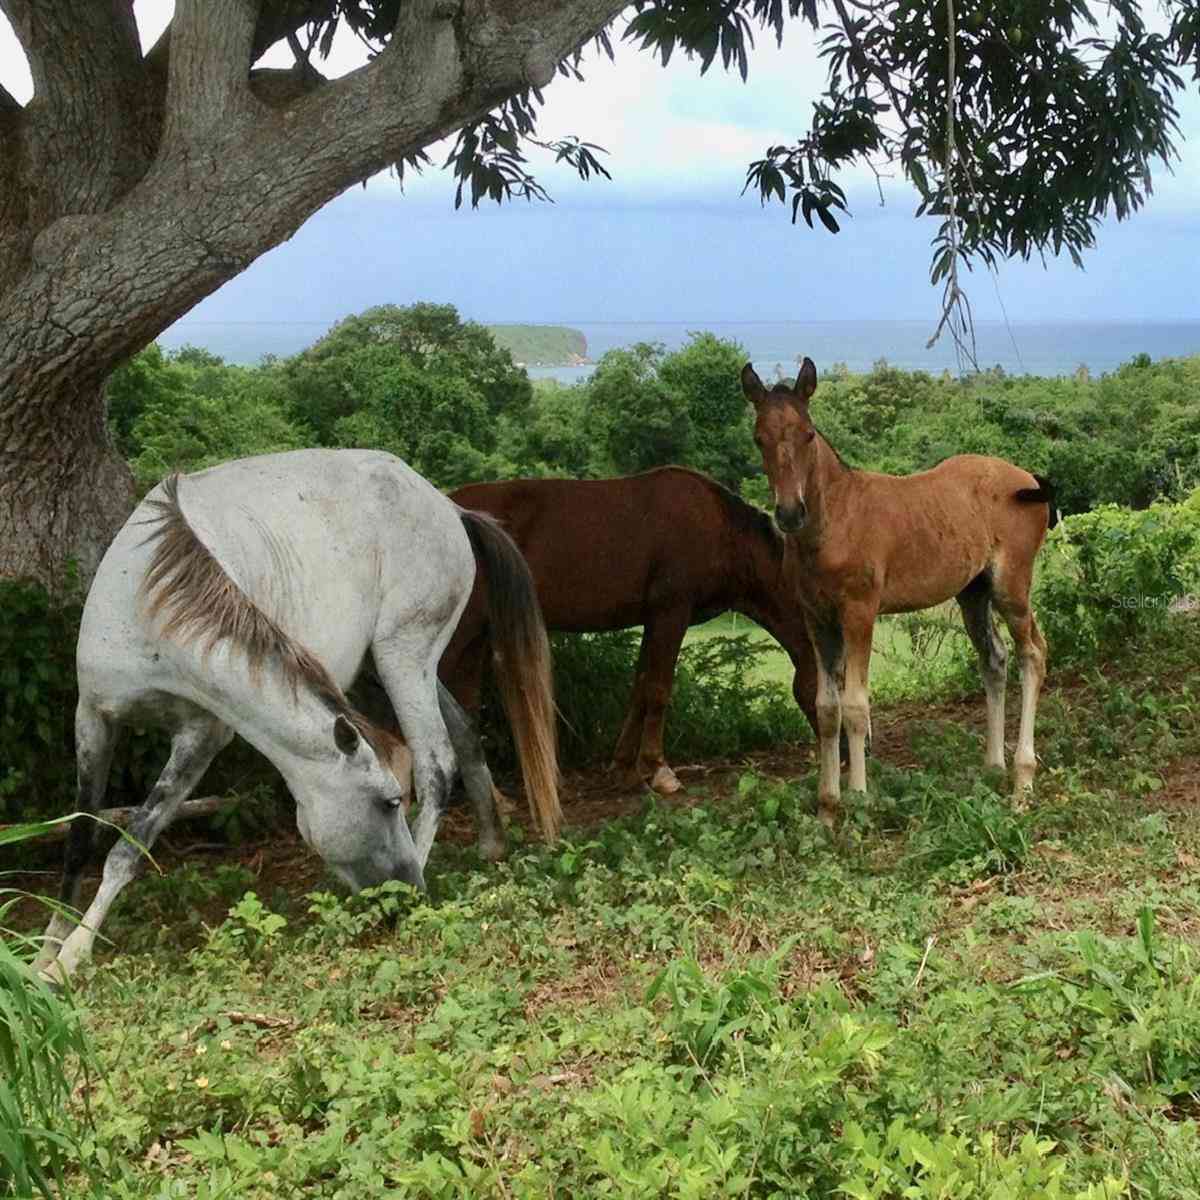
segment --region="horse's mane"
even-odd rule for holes
[[[707,483],[723,507],[727,517],[736,531],[757,539],[766,546],[776,560],[781,560],[783,555],[783,541],[769,514],[749,503],[718,481],[702,474],[695,473]]]
[[[390,755],[393,736],[375,727],[353,708],[325,666],[313,654],[289,635],[240,588],[194,531],[181,508],[178,495],[180,476],[176,473],[162,482],[164,498],[147,501],[159,514],[149,521],[157,526],[145,541],[158,543],[140,591],[147,599],[150,619],[165,616],[161,636],[185,642],[202,639],[204,655],[225,639],[246,654],[252,678],[257,678],[265,662],[274,661],[295,695],[300,686],[312,692],[332,713],[347,717],[378,752]]]

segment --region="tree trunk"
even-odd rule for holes
[[[99,385],[17,379],[16,385],[0,396],[0,444],[4,456],[0,463],[0,578],[34,578],[54,590],[65,582],[66,564],[75,563],[82,581],[90,580],[109,542],[133,508],[134,488],[131,472],[113,445],[106,426],[103,392]]]

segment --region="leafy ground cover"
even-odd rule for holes
[[[956,605],[952,602],[923,613],[880,617],[874,635],[871,671],[873,697],[899,699],[927,692],[931,684],[936,687],[953,662],[956,643],[965,657],[969,648]],[[730,612],[689,630],[684,643],[689,646],[716,638],[749,635],[763,651],[746,677],[754,683],[776,683],[790,692],[793,669],[786,653],[766,631],[742,615]]]
[[[79,992],[100,1071],[74,1098],[94,1122],[84,1151],[112,1197],[758,1196],[919,1198],[1188,1197],[1200,1194],[1200,808],[1200,702],[1193,670],[1200,644],[1197,622],[1181,617],[1168,639],[1131,646],[1119,661],[1051,680],[1039,735],[1044,766],[1033,803],[1014,809],[998,780],[982,777],[982,698],[878,708],[868,798],[853,798],[836,839],[818,823],[806,745],[732,762],[679,764],[688,791],[677,805],[617,794],[595,772],[567,779],[568,838],[554,849],[520,839],[508,863],[486,868],[473,855],[467,818],[456,814],[437,852],[435,896],[424,900],[399,887],[351,900],[334,895],[315,861],[293,837],[216,854],[175,843],[157,857],[167,870],[128,890]]]

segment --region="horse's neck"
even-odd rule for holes
[[[797,545],[815,548],[826,535],[829,527],[847,504],[847,487],[852,481],[852,474],[822,435],[818,435],[805,489],[805,498],[808,510],[808,520],[805,530],[799,535],[793,535]]]
[[[741,566],[741,587],[740,610],[761,625],[791,654],[796,640],[805,636],[793,603],[789,602],[790,593],[786,585],[784,571],[785,551],[782,536],[775,538],[769,530],[761,530],[746,541]]]
[[[335,714],[301,681],[295,690],[274,662],[262,663],[257,671],[252,672],[241,649],[232,650],[226,645],[215,650],[213,654],[227,653],[230,659],[219,671],[208,672],[201,704],[226,723],[277,767],[291,787],[296,772],[303,772],[309,763],[329,758]]]

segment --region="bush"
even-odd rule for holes
[[[82,607],[78,584],[72,579],[56,603],[40,585],[19,581],[0,582],[0,820],[65,811],[74,780],[74,754],[72,724],[76,695],[74,652]]]
[[[683,648],[677,665],[665,729],[666,757],[730,756],[808,736],[808,724],[789,693],[775,682],[751,683],[750,676],[760,657],[773,649],[747,635],[711,637]],[[560,714],[560,763],[566,767],[580,767],[610,760],[627,712],[635,679],[640,630],[628,630],[604,633],[551,635],[556,703]],[[514,751],[500,705],[489,684],[485,694],[483,724],[490,764],[508,767],[515,765]]]
[[[173,363],[175,373],[183,372],[190,385],[179,396],[168,391],[150,397],[131,425],[131,465],[140,491],[144,493],[173,471],[192,472],[233,459],[302,448],[307,444],[306,431],[285,413],[281,377],[270,368],[252,369],[209,364],[199,368]]]
[[[1164,630],[1178,616],[1174,611],[1200,580],[1200,496],[1180,505],[1158,503],[1140,512],[1109,505],[1067,518],[1048,538],[1034,592],[1034,606],[1051,647],[1055,662],[1082,661],[1112,652],[1130,638]]]
[[[72,574],[53,596],[39,585],[25,581],[0,581],[0,823],[61,814],[73,806],[75,790],[74,718],[77,697],[75,654],[84,599],[77,578]],[[108,804],[141,804],[168,758],[169,741],[163,730],[152,728],[123,729],[114,757],[107,800]],[[217,784],[244,786],[261,778],[278,779],[272,767],[246,744],[241,742],[222,753],[214,770]],[[236,832],[237,816],[212,817],[209,824]]]

